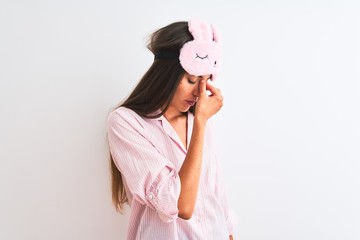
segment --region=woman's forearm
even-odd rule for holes
[[[187,154],[180,170],[179,175],[181,184],[181,188],[180,195],[178,201],[179,217],[185,219],[190,219],[192,215],[195,206],[201,173],[203,152],[204,136],[206,121],[195,117],[191,140],[188,149]]]

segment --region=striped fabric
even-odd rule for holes
[[[130,109],[120,107],[110,114],[108,120],[108,136],[110,151],[116,165],[123,175],[126,190],[131,208],[127,240],[139,239],[144,240],[150,239],[163,240],[194,240],[198,239],[215,240],[228,239],[233,230],[232,223],[230,219],[227,200],[218,170],[218,164],[212,135],[210,121],[206,126],[201,177],[197,201],[192,218],[188,220],[184,220],[178,217],[177,201],[180,193],[181,185],[178,173],[187,152],[175,131],[164,116],[154,119],[142,118]],[[188,112],[188,140],[190,140],[193,126],[193,115]]]

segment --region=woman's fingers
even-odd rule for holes
[[[212,85],[208,82],[206,82],[206,90],[210,91],[212,95],[218,95],[220,94],[220,90]]]
[[[215,87],[207,82],[206,85],[207,90],[211,92],[211,97],[214,97],[218,99],[222,102],[223,101],[223,97],[221,93],[221,90]]]
[[[223,105],[223,98],[221,93],[220,90],[215,87],[211,85],[206,81],[202,79],[199,83],[199,99],[196,106],[196,114],[201,117],[204,117],[204,119],[208,119],[219,111]],[[208,95],[207,90],[210,91],[210,95]]]

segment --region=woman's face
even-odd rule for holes
[[[188,111],[190,107],[194,105],[198,99],[199,95],[199,84],[202,79],[206,80],[207,82],[211,77],[211,75],[196,76],[185,73],[178,86],[171,102],[170,102],[168,110],[172,110],[171,111],[183,113]]]

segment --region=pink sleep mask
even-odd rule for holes
[[[205,75],[212,75],[212,80],[214,80],[217,76],[219,66],[221,62],[222,50],[217,29],[213,26],[199,20],[192,20],[188,22],[189,28],[189,32],[193,35],[194,40],[186,42],[180,50],[180,54],[179,59],[181,65],[185,71],[192,75],[198,76]]]

